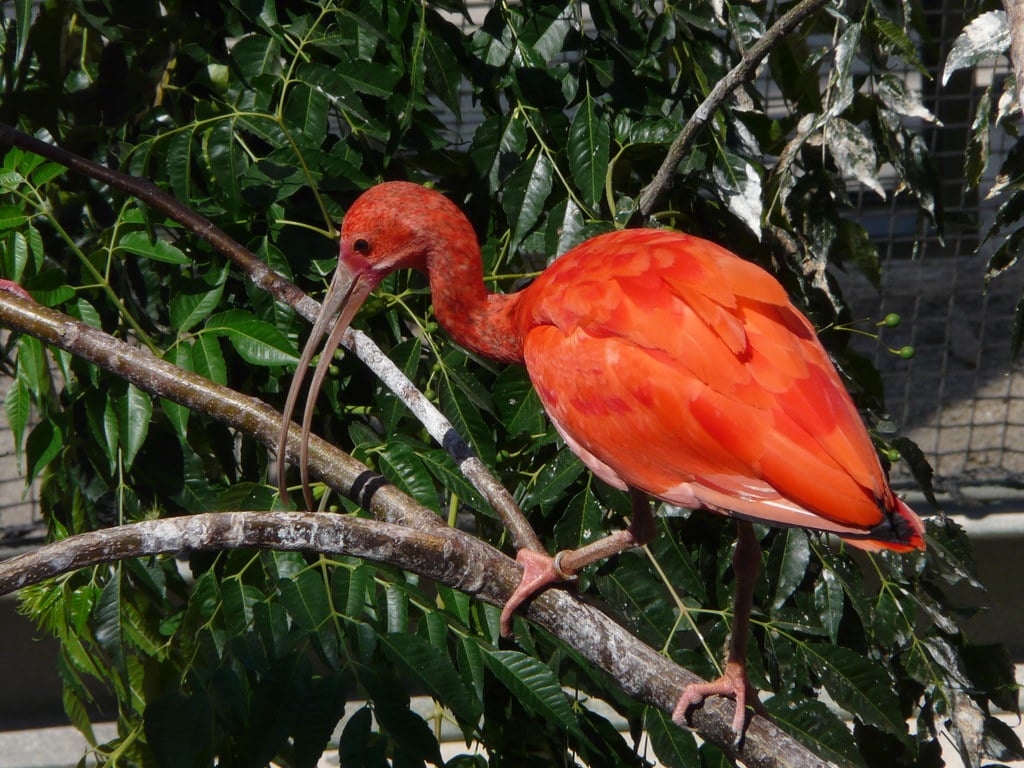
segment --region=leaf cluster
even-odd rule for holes
[[[788,4],[676,2],[661,8],[618,0],[497,4],[468,32],[458,3],[300,2],[55,0],[37,9],[18,1],[5,24],[0,68],[0,119],[157,183],[208,217],[280,272],[313,291],[333,271],[337,222],[361,188],[398,177],[436,185],[467,211],[483,243],[487,280],[497,290],[513,290],[574,243],[639,219],[636,203],[683,124]],[[393,569],[311,555],[236,553],[99,567],[23,593],[25,611],[60,638],[66,711],[85,734],[99,687],[115,694],[119,734],[93,750],[101,764],[312,766],[331,740],[344,765],[440,765],[439,736],[447,722],[483,752],[450,759],[448,765],[644,765],[641,731],[667,765],[722,765],[726,757],[629,698],[560,643],[517,619],[515,641],[498,639],[495,610]],[[892,69],[894,61],[920,67],[909,2],[832,5],[770,52],[760,80],[744,84],[708,120],[650,218],[715,240],[772,269],[822,328],[848,319],[831,270],[853,266],[878,280],[876,248],[850,211],[849,184],[907,197],[926,220],[939,218],[926,145],[912,125],[931,116]],[[836,765],[938,766],[942,734],[952,733],[968,763],[1019,758],[1022,746],[993,715],[996,705],[1015,712],[1010,661],[1001,650],[971,647],[944,592],[950,584],[975,583],[964,533],[949,523],[929,524],[929,555],[856,559],[801,531],[759,530],[766,561],[757,589],[750,665],[756,687],[773,693],[768,709],[786,729]],[[212,380],[279,405],[304,328],[292,312],[231,271],[212,248],[125,194],[12,149],[0,173],[0,267],[41,301]],[[11,382],[5,402],[28,480],[38,480],[50,532],[56,538],[146,517],[275,506],[266,453],[255,440],[169,401],[154,398],[26,335],[10,337],[3,358]],[[512,492],[546,541],[561,549],[589,542],[623,521],[629,501],[591,477],[548,424],[524,371],[472,358],[438,330],[421,276],[389,277],[367,305],[359,321],[444,412]],[[715,675],[731,618],[730,524],[710,515],[670,510],[653,545],[584,572],[578,588],[626,621],[641,638],[703,675]],[[314,428],[441,516],[496,543],[504,536],[487,504],[391,394],[351,361],[341,360],[327,383]],[[846,335],[825,335],[865,408],[883,407],[878,377],[845,349]],[[323,509],[355,514],[355,504],[316,486]],[[410,708],[410,693],[426,694],[440,706],[426,715]],[[893,166],[899,183],[885,188],[877,181],[882,164]]]

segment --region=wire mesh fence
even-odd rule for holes
[[[1011,359],[1010,334],[1017,303],[1024,294],[1024,269],[1012,270],[985,285],[986,259],[998,243],[980,245],[1000,201],[986,198],[1010,142],[1003,134],[993,134],[993,158],[979,191],[967,189],[963,163],[977,101],[990,81],[1008,76],[1006,61],[959,73],[943,85],[940,71],[948,50],[965,23],[964,5],[946,1],[923,11],[937,48],[922,47],[924,61],[930,67],[932,78],[919,80],[922,100],[940,122],[918,126],[931,149],[940,184],[940,205],[945,226],[942,235],[920,222],[917,212],[892,194],[884,201],[869,191],[857,191],[858,216],[876,238],[882,262],[882,288],[877,292],[865,279],[845,275],[843,282],[855,316],[878,318],[895,311],[904,319],[898,329],[884,329],[880,343],[866,347],[882,374],[892,420],[923,449],[937,471],[938,487],[957,501],[979,497],[998,498],[1004,492],[1024,488],[1024,365]],[[917,350],[913,360],[904,360],[888,351],[908,343]],[[913,485],[904,466],[896,466],[893,474],[900,485]]]

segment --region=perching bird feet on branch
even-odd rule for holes
[[[758,697],[757,692],[750,683],[746,672],[745,663],[737,661],[728,661],[722,676],[713,681],[688,685],[684,690],[673,711],[672,719],[677,725],[686,726],[687,714],[691,708],[702,703],[707,697],[717,695],[732,699],[737,703],[732,724],[736,744],[741,741],[746,725],[746,709],[748,704],[760,711],[764,708]]]
[[[552,557],[546,553],[525,549],[519,549],[516,559],[523,569],[523,578],[504,606],[500,617],[500,628],[503,636],[511,635],[512,616],[521,605],[552,584],[568,581],[574,578],[582,568],[631,548],[643,546],[655,536],[655,526],[648,496],[643,492],[630,488],[632,510],[631,522],[628,527],[575,550],[563,550]]]

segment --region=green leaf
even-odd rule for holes
[[[26,278],[23,282],[23,287],[29,290],[35,300],[44,306],[53,307],[60,305],[73,299],[76,295],[73,287],[67,284],[67,277],[62,270],[48,269],[30,278]]]
[[[294,766],[311,766],[318,765],[321,757],[330,740],[335,728],[343,716],[345,708],[347,687],[343,678],[335,675],[316,678],[310,681],[308,689],[298,698],[293,742],[294,754]]]
[[[459,674],[446,653],[418,636],[404,633],[391,633],[379,636],[381,646],[391,660],[442,704],[450,709],[469,736],[481,713],[481,709],[475,698],[470,696]]]
[[[291,579],[280,579],[277,585],[280,590],[283,603],[289,614],[300,628],[310,632],[316,632],[329,621],[331,614],[330,604],[324,580],[320,574],[312,570],[304,570]]]
[[[231,58],[236,62],[238,69],[244,77],[250,80],[265,74],[278,74],[281,70],[281,54],[280,45],[276,39],[254,34],[239,39],[231,48]]]
[[[173,327],[181,334],[186,333],[209,316],[220,302],[229,271],[230,264],[226,261],[219,270],[212,270],[199,279],[179,283],[169,306],[169,315]]]
[[[16,0],[14,8],[16,23],[16,45],[14,61],[14,69],[17,69],[20,65],[28,45],[32,25],[34,6],[33,0]]]
[[[689,768],[698,764],[698,756],[697,745],[692,732],[673,723],[669,715],[658,708],[648,706],[644,713],[644,724],[656,757],[668,768]]]
[[[952,74],[961,69],[971,67],[985,60],[1004,53],[1008,50],[1010,43],[1009,27],[1005,11],[1000,10],[983,13],[972,20],[958,36],[948,54],[942,75],[942,85],[946,85]]]
[[[320,146],[326,137],[328,124],[328,100],[325,93],[298,82],[289,91],[285,109],[285,117],[290,129],[303,145]]]
[[[192,262],[181,250],[165,241],[158,239],[151,241],[148,234],[143,231],[134,231],[125,234],[118,243],[116,249],[128,251],[130,253],[166,263],[184,265]]]
[[[670,633],[675,625],[676,607],[665,587],[651,577],[650,567],[646,560],[635,553],[626,552],[618,557],[615,567],[607,575],[600,570],[596,581],[602,595],[608,604],[631,624],[639,636],[654,647],[664,647]]]
[[[520,505],[526,510],[536,506],[545,509],[560,498],[562,494],[584,471],[584,466],[577,456],[567,449],[563,449],[550,461],[541,468],[533,484],[528,490]]]
[[[26,444],[26,456],[27,462],[26,479],[29,483],[35,480],[41,471],[58,456],[64,444],[64,438],[61,429],[51,421],[47,420],[42,422],[30,431]]]
[[[158,768],[198,768],[214,763],[214,745],[212,740],[213,710],[208,696],[201,691],[191,695],[172,689],[151,702],[146,708],[143,717],[147,742],[151,746]]]
[[[221,592],[224,621],[229,632],[235,636],[243,635],[251,630],[254,614],[253,607],[264,599],[262,592],[253,585],[244,584],[237,578],[224,579],[221,585]]]
[[[497,411],[509,436],[515,436],[523,433],[536,434],[545,432],[545,417],[542,405],[524,368],[509,366],[501,372],[495,382],[492,390]]]
[[[36,393],[37,398],[49,390],[50,383],[45,348],[39,340],[32,336],[24,335],[17,342],[17,370],[18,378],[22,380],[31,392]]]
[[[844,112],[853,101],[856,87],[852,71],[857,58],[862,30],[862,23],[849,24],[836,44],[834,56],[835,62],[830,72],[828,92],[831,98],[828,104],[827,116],[834,117]]]
[[[111,473],[116,470],[119,445],[119,433],[118,420],[113,401],[112,393],[95,389],[86,393],[85,400],[87,422],[91,432],[92,438],[102,449],[108,461],[108,466]]]
[[[873,725],[890,734],[904,738],[906,733],[906,727],[900,714],[899,704],[892,681],[878,662],[874,662],[851,649],[819,643],[804,643],[799,646],[801,652],[810,668],[814,670],[836,703],[845,708],[868,724]]]
[[[719,155],[714,167],[714,179],[718,188],[717,192],[723,200],[731,213],[739,219],[759,238],[761,234],[761,219],[763,208],[761,197],[762,193],[761,177],[751,163],[742,157],[727,152]]]
[[[34,169],[30,176],[31,182],[38,187],[42,187],[50,181],[62,175],[68,171],[67,167],[55,162],[46,162]]]
[[[857,265],[861,272],[872,284],[877,290],[881,290],[881,265],[876,244],[872,240],[866,229],[859,223],[842,217],[839,221],[839,230],[834,245],[836,258],[850,259]]]
[[[462,81],[462,74],[458,62],[452,52],[450,41],[440,34],[426,34],[423,41],[423,49],[426,78],[432,88],[457,119],[461,119],[460,88]]]
[[[235,212],[239,210],[242,204],[241,191],[241,181],[245,178],[249,163],[248,158],[235,138],[232,121],[221,121],[205,134],[203,145],[204,155],[216,186],[217,193],[228,211]]]
[[[578,108],[570,126],[568,148],[568,157],[574,183],[591,209],[596,211],[604,192],[605,178],[608,166],[608,154],[610,131],[608,124],[597,114],[595,102],[591,97],[589,92]]]
[[[126,469],[130,469],[147,436],[152,416],[153,407],[150,395],[129,384],[125,395],[118,399],[117,412],[122,458]]]
[[[394,65],[362,61],[350,63],[339,71],[340,76],[345,79],[353,89],[358,92],[382,98],[387,98],[393,95],[397,84],[402,74]]]
[[[346,766],[364,766],[368,768],[392,768],[387,758],[387,741],[372,730],[373,711],[368,707],[363,707],[354,714],[346,724],[339,740],[339,756],[340,764]]]
[[[15,229],[20,227],[28,221],[28,217],[23,213],[21,207],[10,205],[4,205],[0,207],[0,231]]]
[[[484,658],[489,669],[532,715],[551,721],[576,736],[582,736],[577,719],[557,679],[550,669],[539,660],[520,652],[484,649]]]
[[[20,463],[24,434],[31,412],[31,398],[25,383],[20,377],[16,377],[10,384],[5,397],[5,410],[8,424],[12,430],[14,447]]]
[[[192,350],[192,360],[193,370],[198,374],[223,386],[227,386],[227,374],[226,363],[219,342],[215,336],[205,334],[201,334],[196,337]]]
[[[437,481],[451,494],[458,496],[460,500],[477,511],[490,516],[495,516],[493,511],[480,493],[472,486],[455,466],[449,454],[443,449],[424,450],[419,455],[419,459]]]
[[[647,546],[663,572],[667,581],[676,590],[702,603],[706,603],[708,599],[705,583],[694,555],[683,543],[678,535],[665,517],[657,520],[658,534]]]
[[[878,161],[874,142],[865,135],[856,125],[842,118],[835,118],[826,124],[825,135],[828,147],[841,173],[860,182],[884,199],[885,192],[878,180]]]
[[[777,696],[769,699],[765,704],[773,720],[784,730],[811,749],[813,753],[841,768],[859,768],[864,765],[851,732],[840,718],[820,701],[805,699],[793,704]]]
[[[194,147],[195,129],[178,132],[173,135],[169,142],[167,152],[167,172],[174,195],[181,200],[190,200],[193,195],[193,167],[192,162]]]
[[[492,431],[476,405],[463,388],[451,385],[447,379],[442,379],[439,388],[441,410],[452,423],[459,434],[470,440],[474,448],[485,464],[493,465],[496,451]]]
[[[814,603],[822,623],[827,632],[832,643],[836,644],[840,623],[843,617],[844,603],[842,586],[834,572],[828,569],[823,569],[814,591]]]
[[[181,440],[187,438],[187,428],[191,409],[165,398],[161,398],[161,406],[175,430]],[[174,365],[187,371],[193,371],[193,359],[191,345],[179,344],[165,352],[164,359]]]
[[[511,225],[511,238],[509,249],[514,252],[522,241],[531,233],[540,220],[545,211],[545,205],[552,188],[553,176],[553,168],[545,153],[536,153],[521,166],[507,181],[501,203]]]
[[[298,364],[298,355],[295,346],[277,327],[258,319],[245,310],[230,310],[211,317],[206,323],[205,330],[216,334],[225,336],[243,359],[250,364],[268,366]]]
[[[430,473],[413,447],[402,441],[394,440],[385,444],[377,455],[380,471],[398,487],[429,508],[438,509],[438,495]]]
[[[4,274],[15,283],[20,283],[24,270],[28,263],[29,251],[28,241],[20,231],[14,231],[8,235],[3,253]]]
[[[804,579],[810,560],[810,547],[806,532],[796,528],[785,528],[776,536],[768,556],[767,567],[769,582],[774,585],[774,593],[771,604],[772,611],[779,610]]]
[[[604,535],[603,524],[603,511],[589,484],[587,488],[578,494],[566,505],[565,512],[555,526],[555,542],[558,549],[575,549],[599,539]]]

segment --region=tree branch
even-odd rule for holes
[[[426,530],[352,517],[311,513],[226,512],[153,520],[80,534],[0,563],[0,595],[90,565],[135,557],[240,548],[303,551],[353,556],[415,572],[497,606],[504,603],[520,576],[511,559],[467,533],[439,525]],[[580,653],[587,660],[614,678],[630,697],[671,713],[682,687],[700,679],[646,645],[597,609],[561,590],[549,590],[528,604],[525,616]],[[741,748],[732,746],[731,703],[714,697],[693,712],[692,723],[701,736],[752,768],[830,768],[827,764],[763,716],[752,715]]]
[[[1018,0],[1003,0],[1003,6],[1007,14],[1010,37],[1010,58],[1015,79],[1018,104],[1024,111],[1024,4]]]
[[[148,180],[119,172],[23,133],[0,122],[0,142],[22,148],[128,193],[182,225],[197,236],[207,241],[239,267],[252,283],[265,290],[281,302],[292,307],[308,321],[313,322],[319,314],[320,304],[271,268],[209,220],[186,206]],[[424,426],[435,441],[449,453],[462,473],[493,507],[510,533],[515,547],[546,551],[543,545],[508,491],[493,475],[449,422],[367,335],[350,328],[343,338],[343,345],[354,353],[406,406]],[[267,446],[273,451],[277,450],[276,439]],[[296,462],[298,454],[289,452],[289,457]]]
[[[717,83],[691,116],[670,147],[663,162],[651,182],[641,192],[638,199],[638,210],[643,217],[651,216],[655,206],[670,187],[676,169],[692,146],[700,131],[729,95],[740,85],[749,79],[761,61],[781,39],[825,4],[829,0],[802,0],[781,17],[743,55],[738,64]]]

